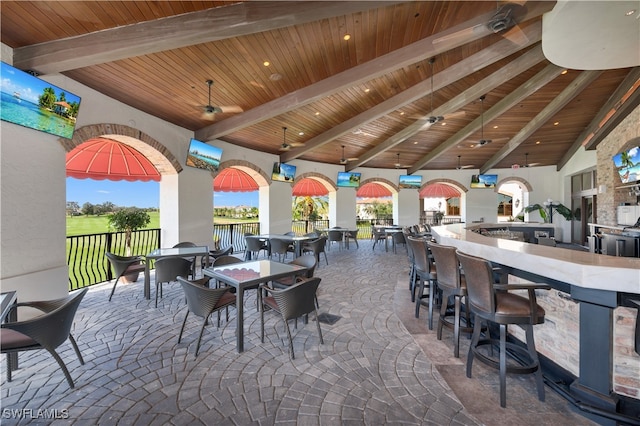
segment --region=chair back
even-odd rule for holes
[[[343,240],[343,232],[341,231],[333,230],[329,230],[328,233],[328,239],[331,243],[331,241],[335,241],[339,242]]]
[[[271,252],[280,255],[286,255],[289,246],[289,242],[278,238],[270,238],[269,241],[271,248]]]
[[[109,261],[114,271],[115,276],[119,277],[124,274],[129,266],[140,263],[144,259],[139,256],[121,256],[110,252],[106,252],[105,255]]]
[[[264,242],[257,238],[251,236],[247,236],[245,239],[246,243],[246,248],[248,251],[255,252],[259,251],[265,248]]]
[[[414,262],[414,255],[412,247],[408,240],[411,235],[409,231],[407,230],[403,230],[403,233],[405,237],[407,252],[409,260],[409,261],[412,265]]]
[[[156,260],[155,265],[155,281],[158,283],[176,281],[177,276],[188,276],[191,271],[191,261],[180,257],[170,256],[172,257],[163,257]]]
[[[197,245],[195,243],[191,242],[179,242],[172,247],[175,248],[182,248],[197,247]]]
[[[312,237],[316,238],[320,237],[320,235],[317,231],[314,231],[304,234],[305,237]]]
[[[314,312],[316,308],[315,301],[316,292],[322,278],[314,277],[305,279],[293,285],[281,290],[272,290],[271,293],[284,319],[287,320],[300,317],[300,316]]]
[[[472,311],[485,316],[492,316],[495,312],[495,303],[493,272],[491,263],[484,259],[461,252],[457,250],[457,256],[464,272],[467,289],[467,297]]]
[[[230,287],[214,288],[208,288],[190,281],[181,276],[176,278],[181,285],[186,298],[189,311],[200,317],[205,318],[212,312],[224,294],[231,289]]]
[[[215,258],[226,255],[229,255],[233,253],[234,249],[232,245],[228,246],[218,250],[211,250],[210,252],[210,256]]]
[[[230,264],[241,263],[244,261],[243,260],[231,255],[225,255],[215,258],[212,265],[212,266],[216,267],[217,266],[228,265]]]
[[[392,235],[392,241],[397,244],[405,244],[406,242],[405,236],[403,232],[394,232]]]
[[[355,229],[357,230],[350,231],[347,233],[348,237],[353,239],[357,239],[358,233],[359,233],[359,229]]]
[[[293,231],[290,231],[283,234],[283,235],[295,237],[296,235],[297,234]]]
[[[453,289],[459,289],[461,286],[461,280],[459,262],[456,253],[456,247],[441,245],[434,242],[429,242],[428,246],[433,256],[437,273],[438,283],[438,287],[447,287]]]
[[[552,238],[544,237],[538,237],[538,244],[541,245],[547,246],[556,247],[556,240]]]
[[[416,270],[422,274],[429,274],[431,270],[430,260],[429,258],[426,241],[422,239],[409,236],[408,239],[408,244],[412,245],[412,249],[414,256],[414,263]]]
[[[70,333],[77,310],[88,289],[86,287],[70,294],[66,297],[51,302],[59,306],[49,312],[31,319],[23,321],[2,324],[2,327],[11,329],[23,334],[31,338],[44,348],[52,350],[58,347],[69,338]]]
[[[314,256],[309,255],[300,256],[289,263],[290,264],[301,266],[307,268],[306,278],[310,278],[314,276],[314,273],[318,262]]]

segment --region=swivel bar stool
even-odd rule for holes
[[[472,339],[469,350],[466,369],[467,377],[471,377],[472,365],[474,357],[495,368],[499,368],[500,384],[500,406],[506,408],[506,373],[535,373],[539,400],[544,401],[544,383],[534,341],[533,325],[544,323],[545,310],[536,303],[535,289],[551,289],[547,284],[494,284],[493,274],[494,270],[490,262],[484,259],[457,251],[457,255],[466,277],[468,305],[475,316]],[[497,324],[500,330],[499,347],[499,362],[493,356],[492,346],[498,342],[490,337],[480,340],[482,322],[487,322],[487,329],[491,328],[489,323]],[[526,348],[511,342],[506,342],[507,328],[508,324],[517,324],[526,331]],[[507,347],[510,352],[522,355],[531,361],[524,365],[512,363],[507,367]],[[508,292],[508,290],[528,289],[528,298]],[[484,351],[480,348],[485,345],[490,345],[489,351]]]

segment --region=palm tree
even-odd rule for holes
[[[571,221],[573,216],[570,209],[560,203],[555,203],[551,201],[542,204],[545,205],[535,204],[524,207],[524,211],[528,213],[533,211],[537,211],[545,223],[552,223],[553,217],[553,211],[555,211],[564,217],[567,221]]]
[[[313,220],[327,213],[328,207],[328,202],[323,197],[301,196],[296,196],[293,203],[293,216],[294,220],[299,220],[308,219]]]

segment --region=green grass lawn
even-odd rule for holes
[[[67,216],[66,225],[66,235],[69,236],[94,234],[110,232],[108,225],[108,215],[97,216],[93,215],[87,216]],[[145,229],[159,228],[159,211],[153,211],[149,213],[151,220],[149,224]]]

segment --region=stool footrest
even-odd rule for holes
[[[507,365],[506,373],[525,374],[529,374],[539,370],[539,363],[532,360],[528,350],[525,348],[510,342],[506,342],[507,355],[511,351],[525,356],[529,362],[523,365]],[[481,339],[475,347],[471,348],[473,351],[476,358],[486,364],[496,369],[499,369],[499,361],[497,357],[493,357],[484,353],[479,349],[481,346],[494,345],[497,347],[496,354],[499,354],[499,345],[500,343],[498,339]],[[516,359],[512,355],[510,359]]]

